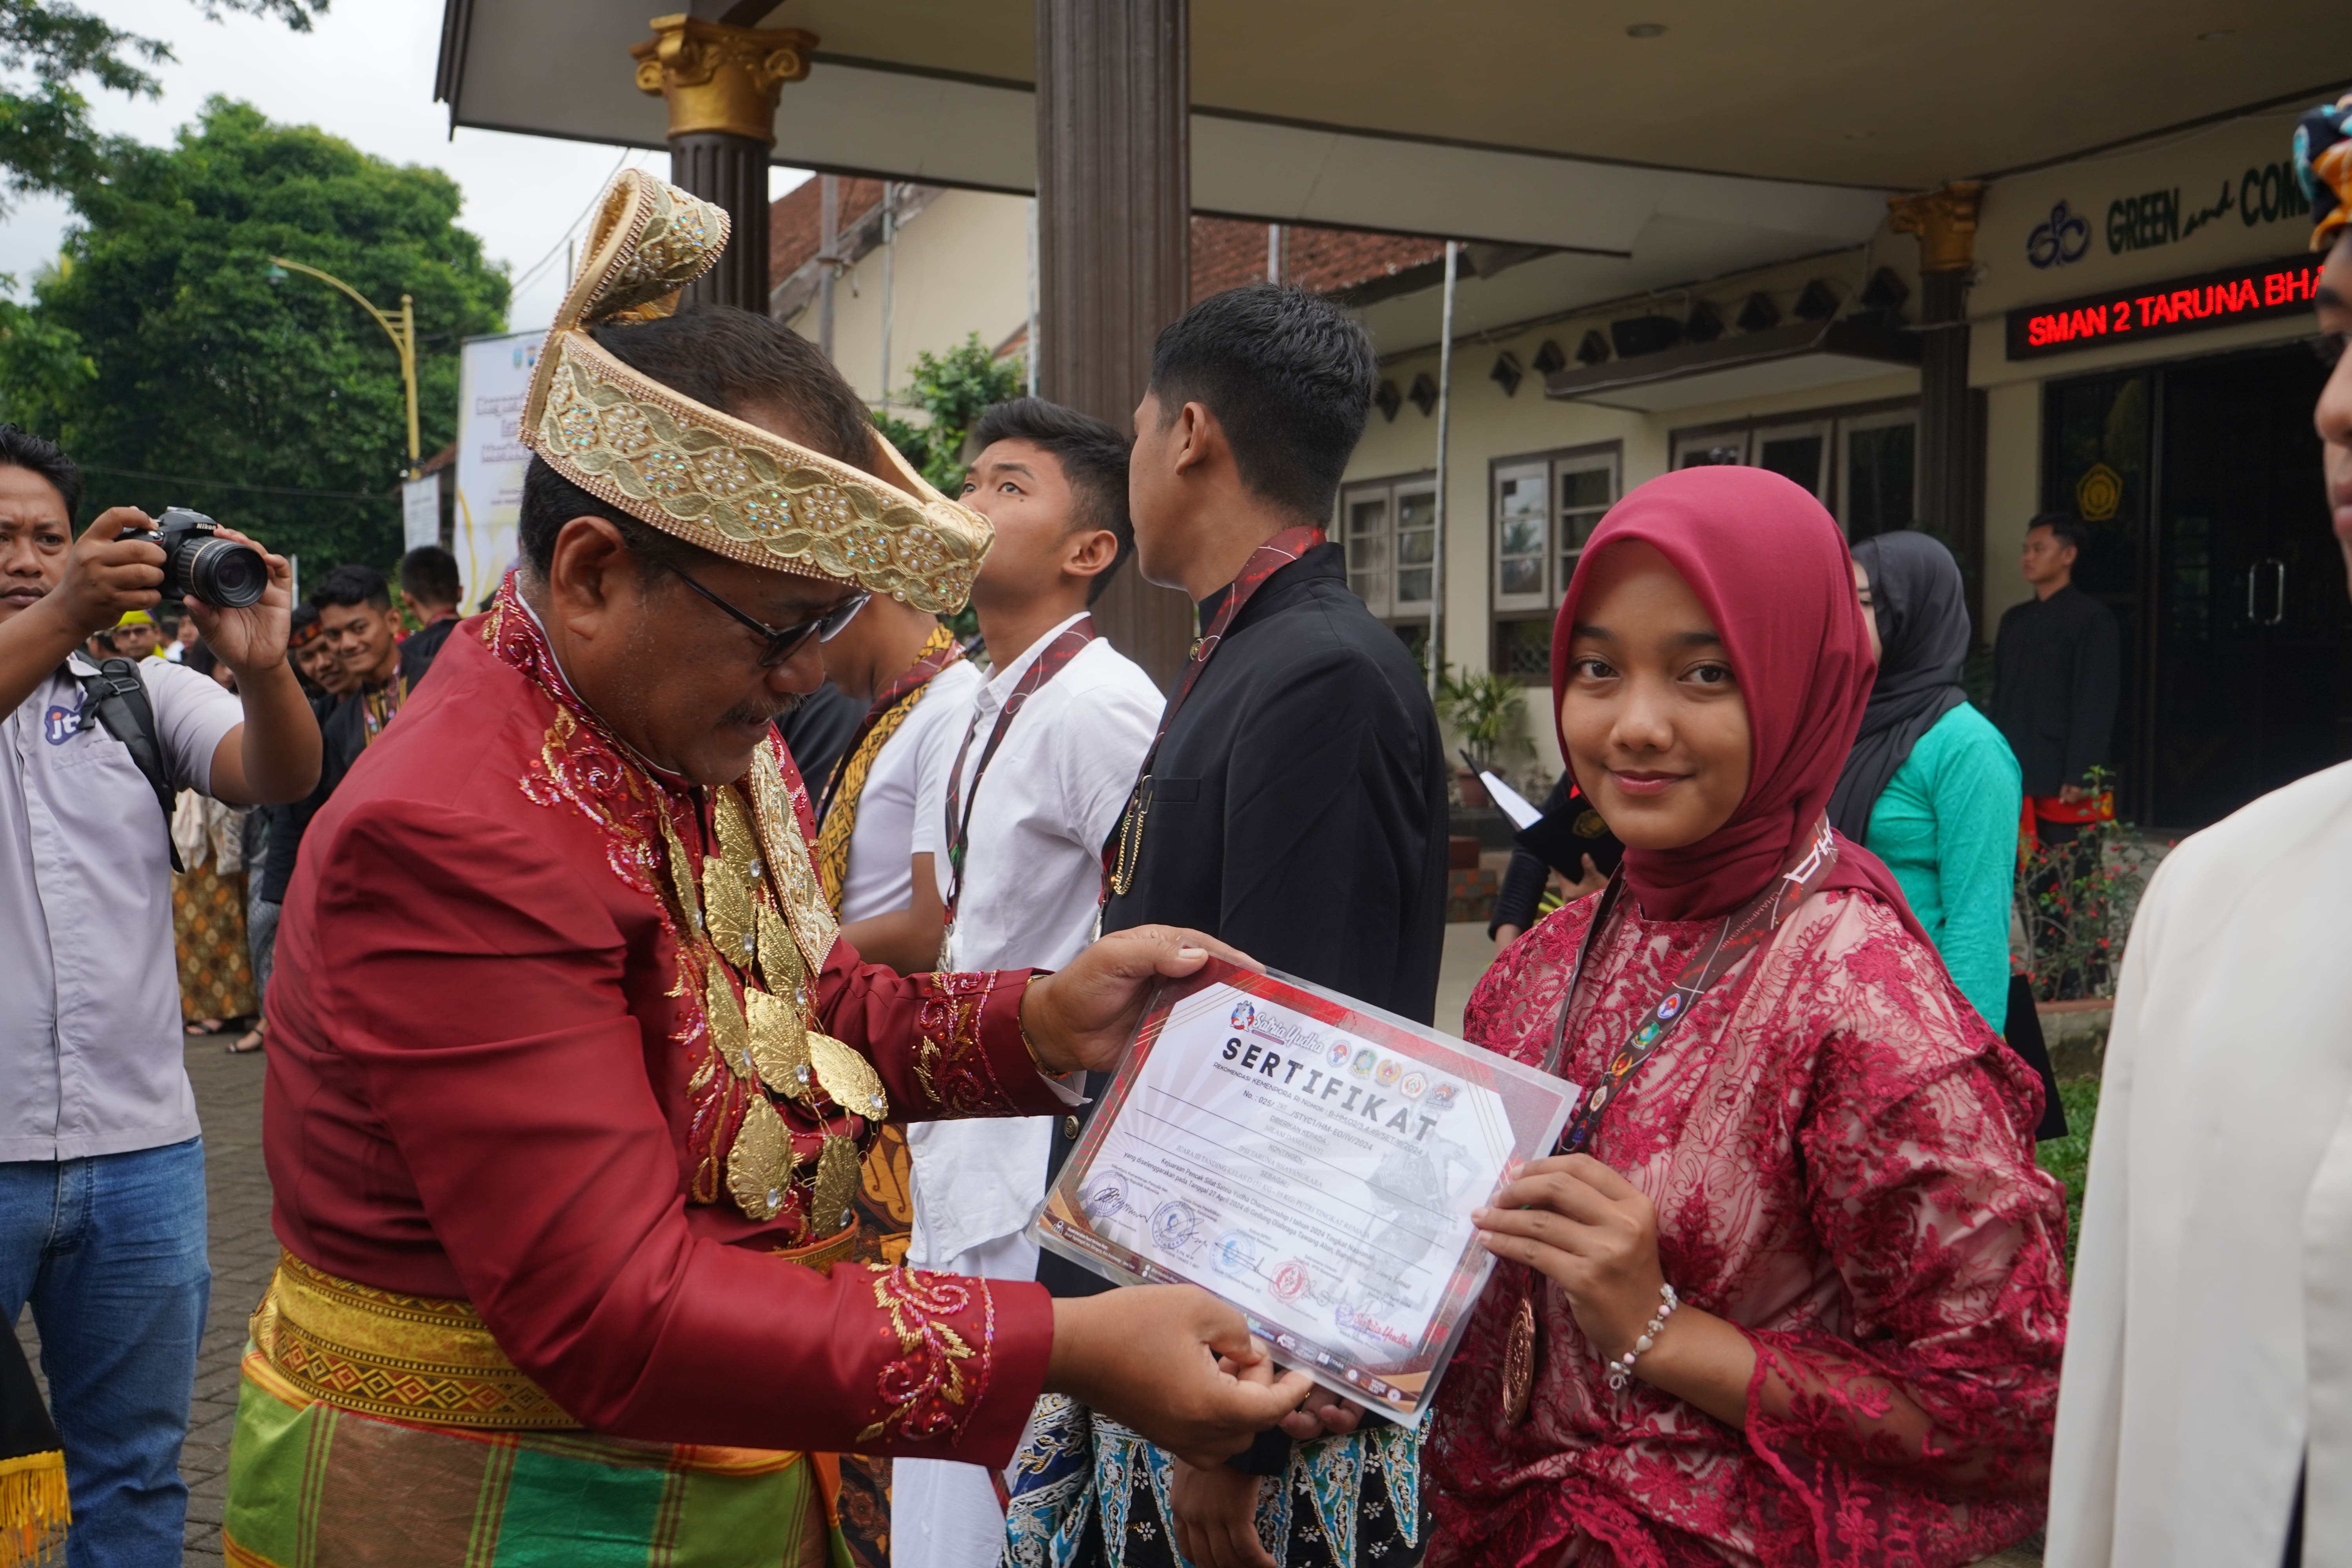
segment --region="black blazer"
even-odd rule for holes
[[[2120,693],[2120,652],[2117,622],[2109,607],[2069,584],[2045,599],[2028,600],[2003,613],[1994,647],[1995,680],[1991,716],[2020,762],[2027,796],[2055,796],[2063,785],[2081,784],[2091,766],[2106,764]]]

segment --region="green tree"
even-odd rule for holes
[[[877,424],[898,448],[935,486],[951,498],[961,493],[966,438],[986,407],[1018,395],[1024,384],[1024,368],[1020,360],[996,361],[975,331],[961,344],[937,357],[926,351],[918,353],[912,365],[909,386],[903,399],[926,414],[927,422],[919,425],[884,411],[876,415]]]
[[[78,84],[91,80],[102,89],[135,96],[155,97],[159,85],[144,68],[173,59],[168,44],[115,27],[94,15],[53,0],[0,0],[0,72],[14,82],[0,86],[0,186],[8,195],[34,189],[68,190],[102,174],[108,147],[88,121],[88,102]],[[278,17],[298,31],[307,31],[314,16],[327,10],[327,0],[194,0],[197,9],[213,20],[227,10]]]
[[[456,226],[460,191],[443,173],[389,164],[314,128],[274,125],[252,107],[215,98],[169,149],[116,143],[107,157],[107,177],[72,191],[78,218],[58,267],[36,283],[37,334],[0,341],[0,357],[20,352],[48,368],[45,381],[9,384],[10,415],[58,438],[91,471],[90,503],[190,504],[302,557],[306,569],[347,560],[385,564],[399,552],[399,510],[393,489],[406,462],[404,400],[396,356],[380,327],[343,294],[299,273],[270,278],[272,254],[320,267],[386,308],[414,296],[424,452],[430,456],[454,437],[459,339],[501,329],[509,294],[503,268],[484,262],[478,239]]]

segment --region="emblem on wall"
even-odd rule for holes
[[[2053,205],[2047,220],[2034,227],[2028,237],[2026,248],[2030,264],[2039,269],[2065,266],[2081,258],[2087,251],[2090,235],[2086,219],[2072,213],[2067,203],[2062,200]]]

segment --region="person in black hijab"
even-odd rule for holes
[[[1902,531],[1864,541],[1853,548],[1857,589],[1867,610],[1880,661],[1861,728],[1830,803],[1832,826],[1885,861],[1966,998],[2043,1079],[2046,1096],[2042,1137],[2063,1135],[2064,1122],[2027,978],[2014,972],[2008,952],[2022,789],[2020,765],[2000,732],[1969,703],[1958,682],[1972,637],[1963,577],[1948,548],[1926,533]]]

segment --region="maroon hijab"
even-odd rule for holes
[[[1748,710],[1754,750],[1747,795],[1727,823],[1702,841],[1675,850],[1626,849],[1622,867],[1646,916],[1670,920],[1711,918],[1731,911],[1760,890],[1790,860],[1824,811],[1862,721],[1874,671],[1843,539],[1834,521],[1810,493],[1787,479],[1757,468],[1711,465],[1668,473],[1632,490],[1603,520],[1586,544],[1556,622],[1551,650],[1555,724],[1576,612],[1594,560],[1614,544],[1641,540],[1658,550],[1691,586],[1719,632]],[[1823,886],[1865,890],[1885,902],[1924,940],[1894,877],[1875,857],[1840,836],[1838,862]]]

